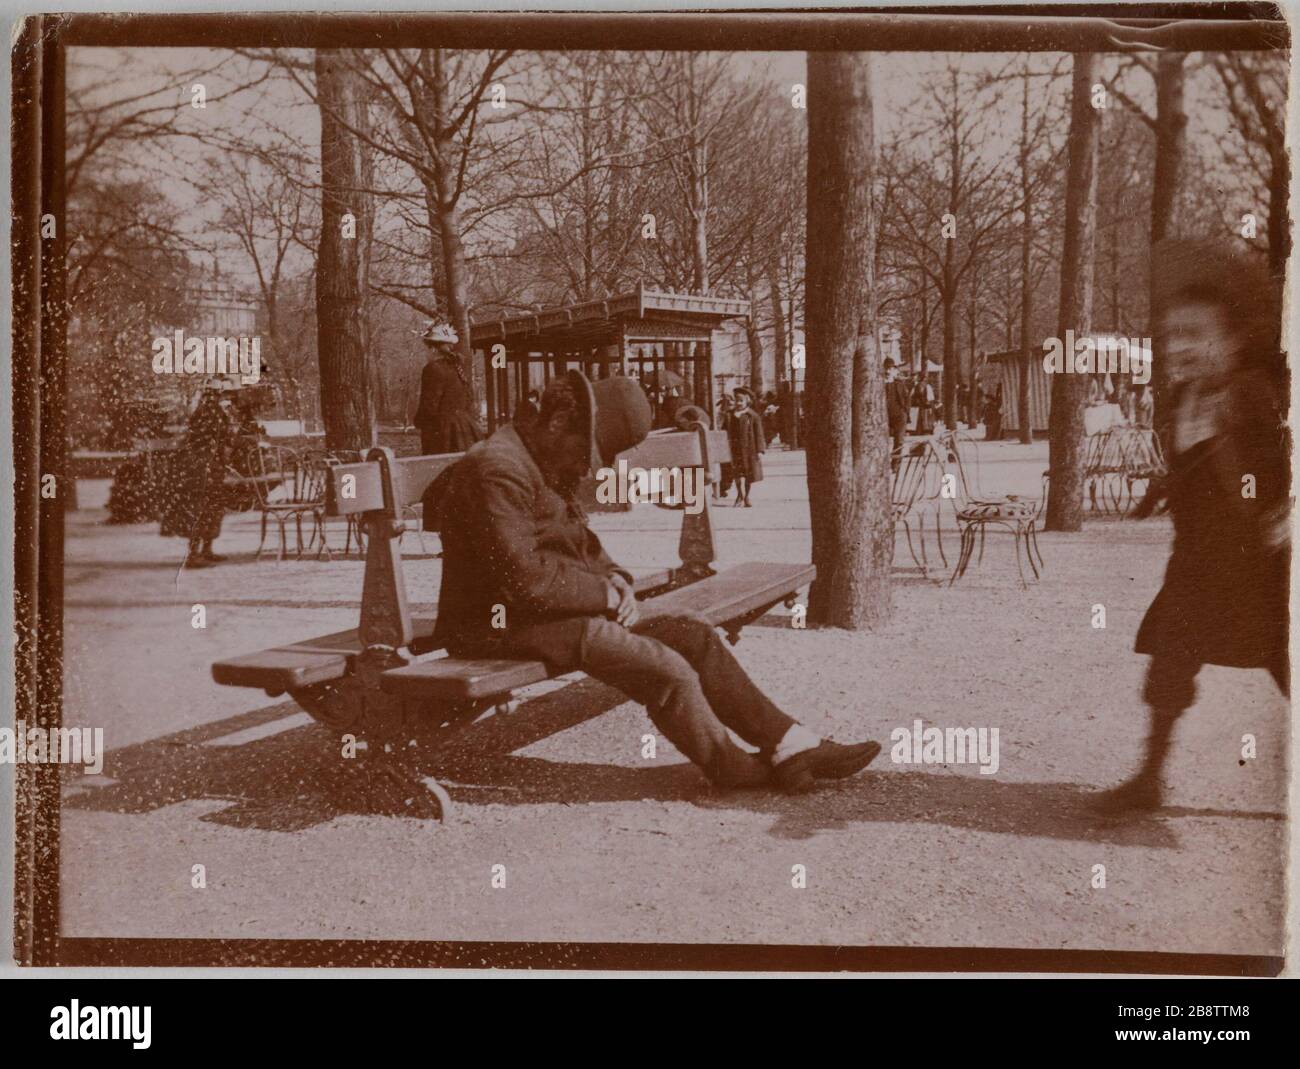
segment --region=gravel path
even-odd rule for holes
[[[888,747],[869,773],[798,799],[761,792],[716,792],[661,739],[655,761],[640,758],[646,715],[614,691],[579,677],[534,688],[517,714],[484,721],[429,764],[458,805],[450,824],[340,811],[320,785],[324,736],[294,704],[210,683],[211,660],[354,625],[362,572],[359,560],[252,562],[258,531],[248,516],[231,518],[217,549],[234,555],[229,565],[175,577],[183,546],[145,526],[110,527],[96,508],[68,518],[66,724],[104,727],[109,753],[102,776],[69,775],[63,814],[62,921],[65,936],[330,937],[496,940],[692,941],[1105,949],[1280,954],[1283,940],[1287,706],[1265,673],[1206,669],[1168,770],[1171,802],[1158,818],[1126,825],[1098,824],[1081,808],[1086,792],[1117,782],[1137,761],[1145,725],[1138,694],[1145,660],[1131,653],[1134,631],[1161,578],[1171,529],[1166,521],[1091,520],[1081,534],[1040,536],[1047,567],[1043,583],[1020,590],[1007,538],[991,534],[984,560],[954,587],[920,577],[900,545],[892,622],[877,633],[795,630],[782,609],[747,630],[736,654],[776,701],[815,730],[841,739],[878,738]],[[772,453],[753,508],[715,511],[722,560],[807,560],[809,550],[802,454]],[[998,729],[999,770],[983,776],[976,765],[904,765],[890,761],[889,732],[919,719],[929,726]],[[615,557],[642,571],[675,564],[675,514],[642,507],[592,520]],[[983,447],[983,488],[1035,495],[1047,447],[998,444]],[[409,595],[418,610],[436,602],[441,565],[410,537],[405,544]],[[1244,733],[1257,736],[1258,758],[1239,760]],[[83,507],[102,501],[103,485],[82,484]],[[207,629],[190,627],[195,603],[206,606]],[[207,888],[191,888],[192,865],[205,866]],[[1106,606],[1106,629],[1091,626],[1096,604]],[[792,887],[793,866],[804,866],[807,887]],[[493,866],[504,866],[505,887],[492,887]],[[1096,866],[1105,865],[1106,887],[1093,887]]]

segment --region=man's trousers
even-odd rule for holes
[[[654,615],[652,606],[642,606],[649,613],[631,631],[602,616],[532,625],[510,632],[505,641],[510,655],[538,657],[560,672],[579,670],[612,686],[646,707],[650,719],[670,742],[715,781],[750,759],[731,739],[726,728],[769,755],[796,721],[783,712],[753,683],[713,626],[703,619],[687,615]],[[555,641],[562,633],[567,641]]]

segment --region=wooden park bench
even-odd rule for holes
[[[269,648],[212,664],[212,675],[218,684],[259,689],[274,697],[286,694],[355,749],[357,757],[339,762],[347,791],[358,785],[366,796],[365,805],[446,819],[451,799],[436,781],[420,775],[412,763],[411,745],[436,744],[488,712],[511,712],[515,690],[554,676],[546,664],[532,660],[452,657],[433,645],[433,617],[413,616],[409,609],[399,544],[404,510],[421,500],[432,481],[464,454],[395,458],[390,449],[374,448],[365,462],[336,465],[330,469],[326,506],[329,516],[359,517],[366,531],[367,549],[358,628]],[[782,603],[792,607],[796,594],[816,577],[813,565],[748,562],[718,572],[707,485],[716,466],[731,459],[726,435],[697,424],[693,430],[655,434],[619,457],[629,466],[648,470],[699,469],[702,510],[695,514],[682,509],[678,567],[640,578],[635,585],[639,600],[653,598],[655,613],[694,613],[723,629],[734,644],[743,628]]]

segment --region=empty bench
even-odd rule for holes
[[[260,689],[270,696],[288,695],[320,722],[353,743],[366,760],[342,762],[352,780],[361,779],[373,805],[376,788],[382,792],[384,809],[447,816],[451,800],[437,783],[416,773],[407,756],[410,742],[440,742],[451,728],[468,724],[487,712],[513,709],[513,692],[554,675],[543,662],[504,658],[462,658],[445,655],[432,641],[434,618],[410,614],[400,551],[403,510],[421,501],[433,480],[463,455],[453,454],[397,459],[388,448],[375,448],[364,463],[337,465],[330,470],[326,505],[329,515],[359,518],[366,529],[366,559],[358,627],[265,649],[212,664],[212,676],[218,684]],[[700,469],[702,508],[697,514],[682,510],[678,567],[640,577],[634,585],[640,600],[653,599],[654,613],[694,613],[723,629],[734,644],[744,627],[780,604],[793,605],[796,594],[816,577],[813,565],[751,562],[716,571],[708,484],[717,465],[731,459],[726,434],[697,425],[692,430],[655,434],[619,457],[632,469]]]

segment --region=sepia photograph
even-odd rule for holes
[[[1268,3],[848,9],[28,15],[11,24],[11,410],[14,699],[0,733],[0,780],[12,800],[14,960],[23,966],[365,967],[697,972],[885,971],[1277,977],[1288,968],[1292,450],[1285,282],[1292,259],[1288,122],[1292,11]]]

